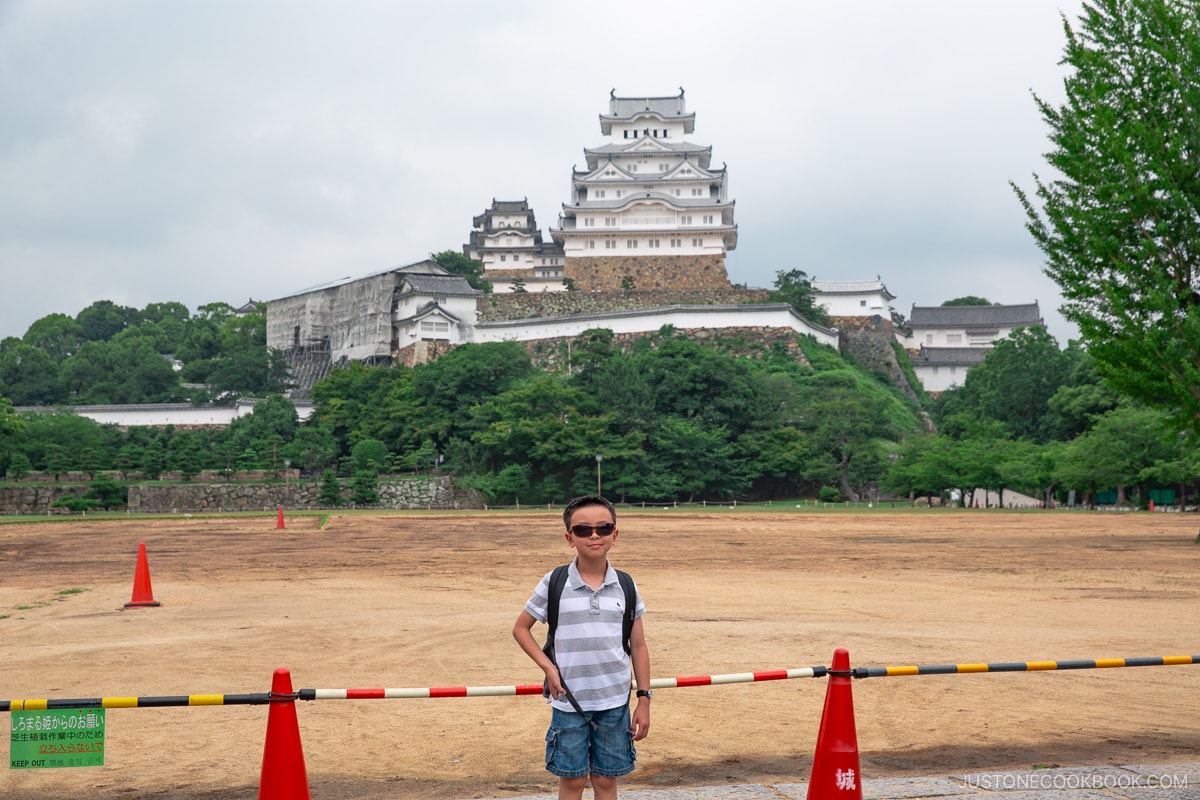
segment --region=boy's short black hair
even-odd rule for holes
[[[608,509],[615,525],[616,519],[616,513],[613,504],[607,499],[599,495],[584,495],[572,499],[565,507],[563,513],[563,519],[565,527],[569,529],[571,524],[571,517],[576,510],[581,507],[593,505],[601,505]]]

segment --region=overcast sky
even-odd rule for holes
[[[619,96],[675,95],[682,85],[697,124],[691,142],[713,146],[713,164],[727,164],[740,241],[726,261],[731,281],[770,288],[778,270],[801,269],[820,280],[884,279],[899,313],[969,294],[1008,304],[1038,301],[1051,333],[1063,344],[1076,333],[1058,315],[1058,289],[1045,275],[1008,180],[1030,188],[1049,144],[1030,92],[1057,103],[1062,98],[1062,13],[1075,24],[1083,0],[824,0],[645,2],[296,0],[0,0],[0,337],[21,336],[35,319],[57,312],[73,315],[100,298],[135,307],[172,300],[189,305],[274,299],[314,285],[414,262],[468,241],[472,219],[496,199],[528,198],[547,237],[568,194],[572,166],[584,164],[583,147],[603,144],[598,121],[613,88]]]

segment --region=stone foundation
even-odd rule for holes
[[[632,278],[636,289],[643,290],[660,289],[720,289],[730,287],[723,254],[690,256],[600,256],[583,258],[567,257],[563,276],[572,279],[579,290],[621,290],[626,276]]]
[[[707,290],[672,289],[668,290],[541,292],[492,294],[477,299],[477,319],[481,322],[489,322],[550,317],[564,317],[581,314],[660,308],[678,305],[746,304],[768,302],[770,292],[764,289],[748,289],[726,286],[719,289]]]

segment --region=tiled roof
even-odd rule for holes
[[[913,306],[907,322],[913,328],[945,327],[960,328],[989,328],[1044,325],[1037,302],[1030,304],[974,306]]]

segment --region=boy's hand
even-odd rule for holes
[[[556,666],[552,664],[544,670],[547,681],[548,688],[551,698],[557,699],[565,694],[565,689],[562,684],[561,678]]]
[[[650,724],[650,701],[646,698],[639,698],[632,716],[632,733],[634,741],[641,741],[648,735]]]

